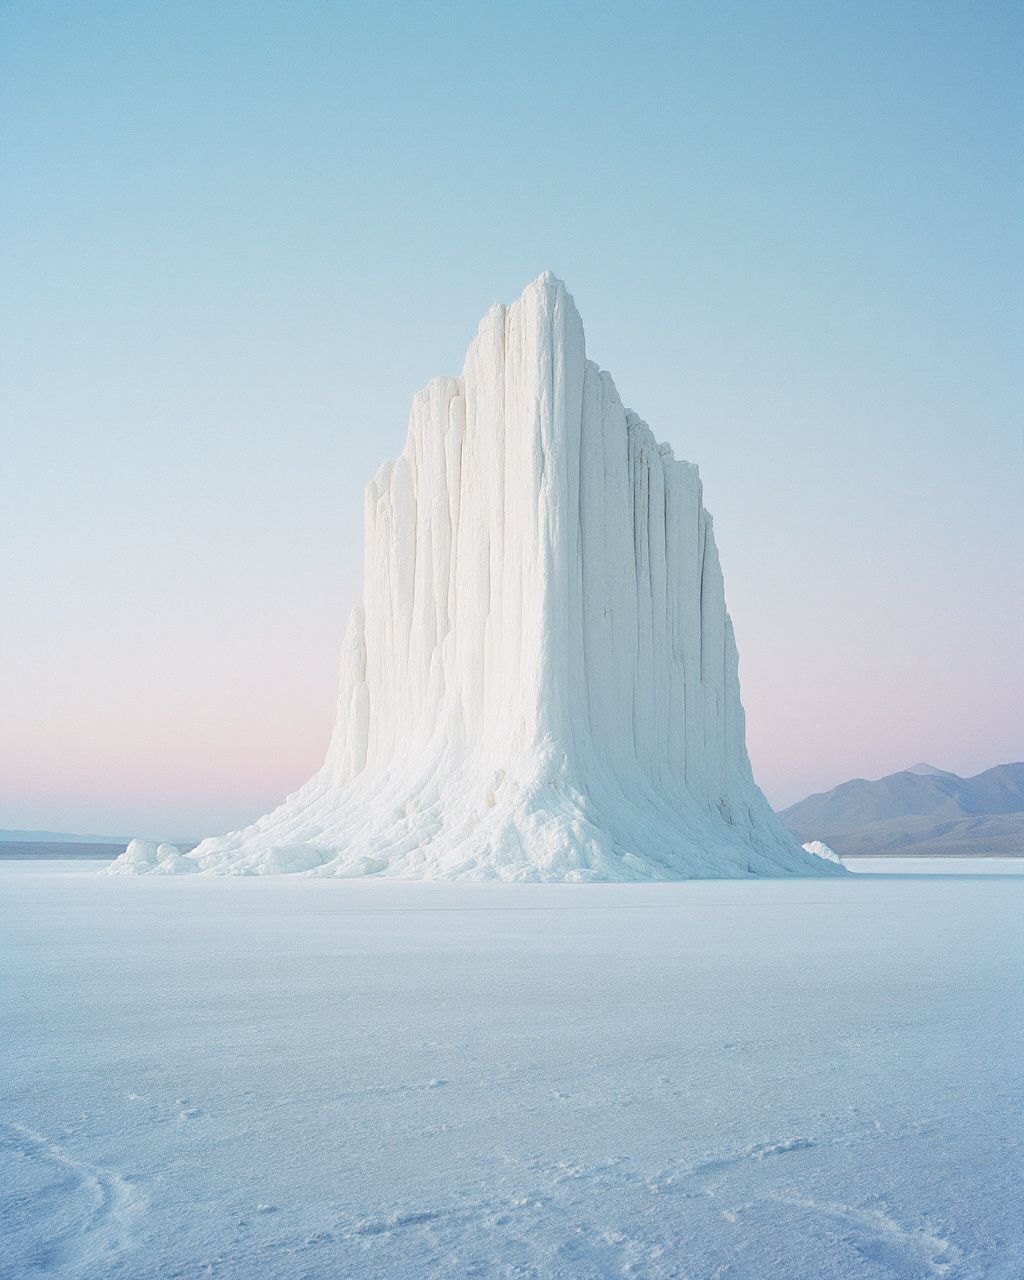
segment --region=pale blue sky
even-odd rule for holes
[[[754,770],[773,802],[925,760],[965,773],[1024,754],[1022,571],[1022,13],[1019,3],[784,3],[636,5],[32,3],[0,5],[0,296],[2,339],[0,825],[190,836],[241,823],[269,806],[317,767],[329,733],[343,617],[361,589],[361,490],[381,460],[401,450],[411,394],[434,373],[456,373],[480,315],[548,267],[565,279],[585,318],[590,355],[612,371],[623,398],[705,476],[736,626]]]

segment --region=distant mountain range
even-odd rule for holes
[[[803,842],[819,839],[841,855],[921,854],[971,856],[1024,855],[1024,762],[1002,764],[968,779],[923,763],[874,781],[857,779],[841,784],[830,791],[811,796],[778,813],[783,824]]]
[[[36,830],[0,829],[0,860],[80,859],[112,859],[122,853],[128,841],[127,837],[87,835]],[[192,849],[195,840],[170,841],[184,850]]]
[[[36,830],[12,830],[0,829],[0,842],[63,844],[127,844],[127,837],[87,835]]]

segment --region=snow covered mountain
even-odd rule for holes
[[[482,321],[460,378],[437,378],[414,398],[404,452],[375,475],[365,500],[365,597],[347,625],[334,735],[322,770],[277,809],[242,831],[205,840],[188,855],[135,840],[111,870],[117,872],[309,873],[512,880],[618,880],[842,874],[842,867],[805,852],[778,822],[751,776],[737,673],[737,655],[713,532],[696,467],[678,460],[620,400],[610,376],[586,359],[582,321],[562,282],[545,273],[512,306],[495,305]]]
[[[1024,763],[1007,763],[967,778],[923,764],[873,781],[854,779],[827,792],[813,795],[779,813],[780,820],[802,841],[822,840],[841,854],[921,853],[967,856],[1024,854]]]

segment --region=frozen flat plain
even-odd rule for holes
[[[728,1277],[732,1280],[933,1276],[1019,1279],[1023,1271],[1024,879],[1017,864],[979,869],[945,860],[940,873],[860,874],[837,880],[734,881],[641,885],[488,885],[260,878],[98,878],[89,863],[0,862],[0,1275],[7,1277],[387,1277]]]

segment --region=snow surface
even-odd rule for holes
[[[512,306],[495,305],[482,321],[460,378],[437,378],[414,398],[404,452],[379,470],[365,494],[365,602],[352,612],[344,642],[335,730],[323,769],[279,808],[240,832],[207,839],[188,855],[134,841],[113,872],[384,875],[409,878],[622,881],[698,877],[842,874],[842,867],[809,857],[781,826],[751,777],[737,672],[737,654],[712,527],[696,466],[678,460],[622,402],[610,377],[586,358],[582,320],[563,284],[546,272]]]
[[[1024,1272],[1021,1099],[1024,1095],[1024,876],[849,876],[839,878],[611,885],[447,884],[379,880],[98,878],[80,864],[0,863],[0,1274],[6,1279],[143,1280],[167,1278],[423,1280],[449,1276],[730,1280],[1018,1280]]]

